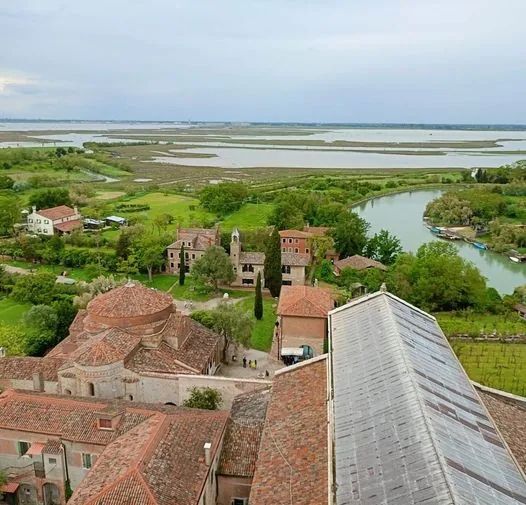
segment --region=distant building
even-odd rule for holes
[[[380,262],[360,255],[354,255],[349,257],[339,260],[334,263],[334,272],[336,275],[340,275],[341,271],[346,268],[351,268],[360,271],[369,269],[374,268],[385,271],[387,270],[387,267]]]
[[[264,287],[264,271],[265,253],[261,252],[243,252],[239,231],[235,228],[232,233],[230,248],[230,256],[236,278],[232,285],[235,286],[255,286],[258,272],[261,272],[262,282]],[[308,254],[296,253],[281,253],[282,271],[282,285],[304,285],[306,280],[305,269],[310,263],[310,257]]]
[[[83,229],[82,217],[77,208],[78,207],[71,208],[65,205],[62,205],[57,207],[45,209],[37,210],[35,206],[32,207],[32,211],[27,216],[27,230],[31,233],[49,236],[56,234],[60,235],[69,233],[78,229]]]
[[[129,221],[125,218],[118,216],[113,215],[105,218],[105,222],[107,226],[119,226],[119,227],[123,226],[127,226],[128,222]]]
[[[198,228],[177,228],[177,240],[167,247],[167,268],[170,273],[178,273],[180,268],[180,252],[181,246],[184,246],[185,256],[185,268],[186,272],[190,271],[191,266],[195,260],[199,259],[210,246],[221,246],[221,241],[219,225],[214,226],[216,227],[210,229]]]
[[[324,288],[305,286],[282,286],[277,311],[280,335],[277,355],[279,355],[282,348],[296,348],[307,345],[313,349],[315,355],[323,354],[324,342],[327,337],[327,324],[328,312],[334,308],[334,302],[329,290]]]
[[[311,246],[309,242],[311,235],[305,231],[293,230],[282,230],[279,232],[281,243],[281,253],[287,253],[306,254],[311,256]]]

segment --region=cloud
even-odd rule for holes
[[[0,72],[0,113],[37,116],[86,118],[337,121],[520,122],[526,117],[526,95],[517,92],[517,84],[526,80],[526,35],[521,22],[526,16],[525,0],[500,0],[497,13],[491,0],[369,0],[183,0],[123,0],[79,2],[21,0],[0,6],[0,43],[3,67],[11,69],[9,74]],[[13,76],[27,81],[12,82]]]

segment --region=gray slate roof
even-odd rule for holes
[[[526,482],[493,422],[434,318],[388,293],[375,293],[330,312],[333,366],[336,505],[450,505],[506,505],[526,503]]]

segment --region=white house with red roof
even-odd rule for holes
[[[50,236],[57,234],[61,235],[69,233],[76,229],[82,229],[82,217],[76,206],[72,208],[65,205],[55,207],[46,209],[37,210],[35,206],[32,207],[32,212],[27,215],[27,228],[30,233],[45,235]]]

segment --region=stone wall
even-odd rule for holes
[[[217,477],[218,485],[218,490],[217,505],[231,505],[233,498],[249,498],[252,482],[252,478],[246,477],[238,477],[218,475]]]

